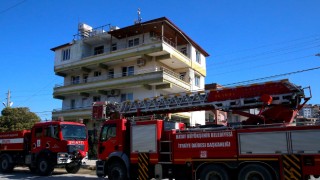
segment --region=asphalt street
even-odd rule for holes
[[[0,173],[0,179],[3,180],[16,180],[25,179],[23,180],[34,179],[40,180],[44,179],[61,180],[88,180],[95,179],[95,180],[99,179],[95,174],[94,170],[85,169],[81,169],[77,174],[68,174],[64,169],[60,168],[56,168],[51,176],[46,177],[40,176],[31,173],[28,168],[22,167],[16,167],[12,173],[4,174]]]

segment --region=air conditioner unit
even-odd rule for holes
[[[140,66],[144,66],[146,64],[146,60],[142,58],[138,58],[140,59],[137,59],[137,65]]]
[[[109,91],[107,91],[107,95],[110,96],[119,96],[120,94],[120,90],[118,89],[113,89]]]

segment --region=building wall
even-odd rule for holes
[[[190,44],[188,44],[177,46],[177,50],[169,44],[165,50],[172,54],[179,54],[186,57],[190,63],[190,67],[178,68],[173,68],[158,61],[154,56],[147,60],[145,66],[137,66],[137,57],[128,58],[122,62],[118,60],[118,63],[113,65],[108,65],[108,69],[98,68],[91,69],[91,72],[84,72],[79,69],[75,69],[66,73],[63,82],[60,86],[66,86],[85,83],[84,75],[87,75],[86,83],[99,80],[109,81],[108,77],[110,69],[114,69],[114,77],[122,77],[122,67],[134,66],[134,74],[142,74],[161,70],[163,67],[170,70],[178,75],[180,74],[186,82],[190,83],[190,91],[204,90],[205,80],[206,59],[204,55],[200,53],[198,56],[198,63],[197,60],[197,49]],[[144,44],[152,43],[160,40],[159,37],[150,36],[149,32],[146,33],[121,39],[111,38],[111,35],[105,33],[101,36],[103,40],[86,39],[73,41],[67,45],[61,48],[55,49],[54,66],[58,69],[62,67],[72,67],[76,62],[85,61],[94,62],[100,55],[93,56],[95,47],[104,46],[103,48],[104,54],[113,54],[110,51],[112,44],[117,43],[117,48],[116,52],[119,54],[128,54],[137,51],[138,46],[128,47],[128,42],[137,38],[139,38],[139,45]],[[62,110],[88,108],[91,106],[94,101],[94,97],[100,97],[100,101],[120,102],[124,95],[133,100],[137,99],[141,99],[163,95],[170,93],[177,93],[171,91],[168,89],[156,89],[154,85],[149,89],[142,87],[131,87],[129,86],[124,89],[119,89],[120,93],[115,96],[111,96],[100,94],[97,92],[91,92],[86,96],[80,95],[80,93],[64,94],[65,97],[62,102]],[[205,124],[205,111],[197,112],[187,113],[190,118],[190,125],[201,124]],[[67,60],[62,60],[64,50],[70,49],[70,58]],[[101,75],[94,77],[97,71],[101,72]],[[176,52],[184,49],[185,53]],[[180,92],[185,91],[182,88]]]

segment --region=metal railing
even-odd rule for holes
[[[99,35],[103,33],[108,33],[106,32],[110,31],[111,25],[109,24],[104,25],[99,27],[94,28],[90,31],[82,32],[76,33],[78,34],[73,35],[73,39],[76,40],[84,39],[87,38]]]
[[[93,56],[101,55],[105,55],[117,52],[117,51],[121,51],[139,47],[147,45],[156,43],[157,42],[164,42],[169,45],[175,49],[180,53],[185,56],[189,58],[188,54],[181,52],[180,51],[177,47],[176,43],[173,42],[168,38],[164,36],[163,37],[159,36],[153,36],[155,37],[150,37],[151,41],[147,43],[145,42],[137,44],[139,45],[130,46],[130,48],[127,42],[118,43],[116,47],[108,46],[103,49],[104,50],[100,49],[98,53],[93,52],[87,53],[82,54],[82,58],[85,58]],[[95,34],[98,35],[100,34]]]
[[[72,66],[73,64],[77,64],[79,61],[80,60],[91,57],[108,55],[111,54],[127,50],[138,48],[148,45],[150,45],[154,44],[158,42],[162,42],[167,44],[171,46],[172,48],[176,49],[176,52],[188,59],[190,60],[190,59],[189,55],[185,52],[183,52],[177,48],[176,44],[169,39],[165,37],[161,38],[161,36],[157,36],[155,37],[151,37],[151,41],[146,43],[146,42],[133,46],[129,47],[127,43],[125,42],[119,43],[118,42],[117,47],[113,47],[109,46],[105,47],[105,48],[95,52],[96,51],[86,51],[88,52],[82,51],[82,53],[81,58],[78,60],[73,60],[69,62],[65,61],[67,63],[59,64],[55,65],[54,67],[55,69],[62,68],[68,66]],[[97,37],[100,34],[96,34]]]
[[[190,83],[188,78],[184,77],[186,76],[181,76],[180,74],[173,71],[167,68],[161,66],[159,67],[152,68],[146,69],[144,69],[132,72],[125,72],[112,74],[108,74],[94,77],[90,77],[83,79],[84,78],[71,81],[67,81],[63,84],[56,84],[54,88],[66,87],[67,86],[73,85],[82,84],[104,80],[108,80],[126,77],[131,76],[139,75],[149,73],[162,71],[167,74],[175,78],[180,81],[182,81],[186,83]]]
[[[85,103],[89,105],[77,106],[73,107],[69,106],[61,108],[53,109],[53,113],[57,113],[66,111],[70,111],[85,110],[91,110],[92,106],[91,104],[92,104],[92,102],[90,103]]]

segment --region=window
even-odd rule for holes
[[[79,84],[80,82],[80,76],[72,76],[71,79],[71,84]]]
[[[108,72],[108,78],[114,78],[114,69],[109,69]]]
[[[127,96],[127,100],[131,100],[132,102],[133,98],[133,93],[128,93]]]
[[[200,65],[201,63],[201,59],[200,52],[196,50],[196,63],[197,61]]]
[[[181,72],[180,74],[180,78],[181,80],[185,80],[186,72]]]
[[[182,47],[180,50],[180,52],[184,54],[185,55],[187,55],[187,48],[186,47]]]
[[[35,136],[36,138],[40,138],[42,135],[42,127],[39,127],[35,129]]]
[[[128,67],[123,67],[122,70],[122,76],[127,76],[134,75],[134,66],[130,66]]]
[[[101,100],[100,96],[93,96],[93,102],[97,102],[101,101]]]
[[[70,103],[70,107],[71,109],[75,109],[75,99],[71,99]]]
[[[120,100],[121,102],[129,100],[133,100],[133,93],[129,93],[125,94],[121,94],[121,99]]]
[[[59,138],[58,133],[58,126],[49,126],[45,128],[44,133],[46,137],[50,137],[58,139]]]
[[[62,50],[62,61],[65,61],[70,59],[70,48]]]
[[[94,55],[100,54],[104,53],[104,46],[97,46],[99,47],[95,47],[94,50]]]
[[[101,71],[95,71],[94,73],[94,77],[102,76],[101,75]]]
[[[117,49],[117,43],[113,43],[111,46],[111,51],[116,51]]]
[[[81,105],[82,107],[86,107],[87,103],[87,99],[89,98],[82,98]]]
[[[126,94],[121,94],[121,99],[120,100],[121,102],[126,101]]]
[[[200,76],[199,75],[195,75],[195,79],[194,77],[195,81],[195,86],[200,87]]]
[[[104,126],[102,129],[101,135],[100,137],[100,141],[105,141],[110,139],[111,138],[117,137],[116,136],[116,124],[111,124]]]
[[[215,120],[214,115],[210,114],[209,113],[209,117],[208,122],[215,122]]]
[[[139,45],[139,38],[134,38],[136,39],[132,39],[128,41],[128,47],[131,47]]]
[[[154,31],[150,31],[149,35],[150,33],[150,38],[157,37],[156,33]]]
[[[87,83],[88,81],[88,79],[89,75],[87,74],[83,74],[83,83]]]

